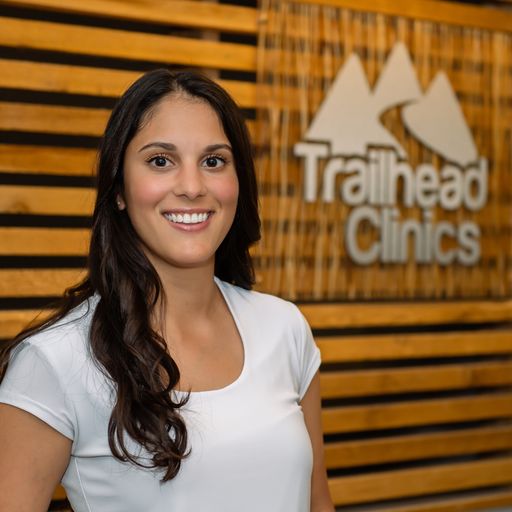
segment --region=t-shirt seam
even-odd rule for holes
[[[293,351],[297,369],[297,381],[298,385],[296,391],[300,402],[300,393],[302,385],[301,378],[302,377],[301,372],[302,363],[301,352],[301,341],[305,338],[305,334],[303,325],[303,318],[301,318],[301,314],[297,306],[290,302],[287,303],[291,306],[290,308],[294,315],[298,324],[299,330],[299,339],[296,338],[296,331],[294,328],[293,331],[294,349]]]
[[[78,464],[78,461],[76,457],[73,457],[73,461],[75,465],[78,480],[84,501],[88,511],[92,512],[92,510],[89,504],[85,490],[82,480]]]

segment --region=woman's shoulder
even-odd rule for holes
[[[92,296],[81,303],[63,317],[52,324],[44,327],[40,330],[24,339],[16,348],[13,355],[26,351],[34,351],[50,363],[65,367],[71,364],[71,359],[75,360],[87,354],[88,348],[89,331],[93,313],[97,303],[97,298]]]

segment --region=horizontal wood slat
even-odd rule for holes
[[[130,2],[119,0],[89,0],[85,2],[63,2],[59,0],[1,0],[3,4],[21,7],[26,7],[78,14],[153,23],[175,25],[201,29],[211,29],[230,32],[256,34],[257,28],[257,12],[254,8],[206,3],[196,1],[172,0],[139,0],[135,2]]]
[[[362,396],[371,396],[402,393],[434,391],[490,387],[512,385],[512,362],[490,362],[466,364],[428,366],[413,368],[389,369],[331,372],[322,372],[321,377],[321,393],[323,399]],[[508,333],[512,338],[512,330]]]
[[[0,239],[2,243],[0,247],[0,255],[19,256],[27,255],[52,256],[86,256],[88,252],[89,234],[89,230],[81,228],[74,229],[70,228],[28,228],[0,227]]]
[[[26,20],[0,16],[0,45],[18,48],[26,48],[49,51],[146,61],[212,68],[247,71],[255,71],[256,59],[256,48],[253,46],[234,43],[135,32],[83,26],[42,21]]]
[[[25,131],[29,132],[91,136],[100,137],[104,131],[110,110],[104,109],[77,107],[67,107],[48,105],[0,102],[0,130]]]
[[[0,59],[0,68],[3,72],[0,76],[0,87],[38,91],[88,95],[104,97],[119,97],[129,85],[139,78],[142,73],[132,71],[85,67],[48,63]],[[256,83],[232,80],[215,80],[230,93],[242,108],[256,108]]]
[[[331,434],[335,433],[410,427],[419,425],[442,424],[488,419],[507,418],[512,417],[512,393],[498,393],[481,396],[458,398],[450,398],[396,402],[385,404],[375,404],[360,406],[332,407],[323,408],[322,413],[324,432]]]
[[[459,357],[480,355],[507,354],[512,353],[512,338],[510,330],[480,330],[476,331],[424,333],[420,334],[400,334],[324,337],[319,336],[315,338],[322,354],[323,363],[346,362],[358,362],[388,360],[432,358],[443,357]],[[361,303],[360,307],[368,313],[373,313],[373,307]],[[460,320],[447,317],[445,323],[454,323]],[[507,321],[506,309],[498,321]],[[442,308],[442,303],[437,303],[433,308]],[[468,303],[463,303],[463,307],[467,307]],[[432,323],[442,323],[438,320]],[[475,322],[483,320],[474,319]]]
[[[50,215],[65,215],[69,216],[78,215],[87,216],[92,215],[96,194],[95,189],[85,188],[49,187],[0,185],[0,213],[19,214]]]
[[[13,60],[9,59],[0,59],[0,65],[2,72],[0,79],[0,86],[8,88],[72,94],[78,94],[105,97],[117,97],[132,83],[141,76],[142,72],[101,68],[84,67],[52,63]]]
[[[424,0],[413,2],[409,0],[296,0],[301,3],[316,4],[328,6],[343,7],[359,11],[375,12],[392,16],[401,16],[414,19],[425,20],[456,25],[498,30],[509,32],[512,31],[512,14],[499,10],[486,7],[469,6],[454,2],[430,0]]]
[[[303,304],[299,305],[300,309],[314,329],[390,326],[424,325],[455,323],[469,323],[511,321],[512,317],[512,300],[489,300],[487,301],[460,301],[372,303],[363,304],[345,303],[333,303]]]
[[[0,339],[5,339],[12,338],[36,318],[43,318],[49,315],[49,310],[3,310],[5,311],[0,310]]]
[[[77,283],[84,275],[85,271],[82,269],[0,269],[0,298],[11,297],[49,297],[62,295],[65,289]]]
[[[56,175],[93,176],[94,172],[96,157],[96,150],[91,149],[59,147],[4,144],[0,144],[0,172],[11,173],[47,174]]]
[[[0,102],[0,130],[9,130],[30,132],[99,137],[102,135],[111,111],[107,109],[31,104],[8,102]],[[253,135],[255,130],[254,121],[249,120],[246,124],[249,130]]]
[[[327,469],[344,468],[366,465],[382,464],[426,459],[445,458],[453,456],[491,452],[501,450],[510,450],[512,446],[512,425],[479,428],[421,434],[404,435],[373,439],[327,443],[325,447],[325,457]]]
[[[257,9],[235,6],[203,4],[196,1],[170,0],[159,2],[147,0],[133,4],[112,0],[91,0],[86,3],[63,3],[58,0],[2,0],[7,4],[28,7],[49,9],[58,11],[127,19],[148,21],[156,23],[173,24],[203,29],[214,29],[223,31],[256,34],[258,23],[264,23],[265,19],[258,19]],[[512,31],[512,15],[503,10],[499,11],[487,8],[468,6],[453,2],[441,2],[428,0],[412,3],[407,0],[301,0],[310,3],[318,3],[322,5],[331,5],[361,11],[375,12],[393,16],[398,15],[412,18],[465,26],[470,26],[507,31]],[[162,3],[168,3],[173,7],[168,9],[162,8]]]
[[[329,482],[329,486],[333,500],[336,505],[345,505],[368,502],[379,500],[441,492],[512,483],[512,457],[504,457],[496,459],[412,469],[391,471],[346,477],[332,478]]]
[[[512,504],[512,489],[508,487],[490,490],[466,491],[453,496],[449,496],[410,500],[410,502],[405,504],[400,504],[384,505],[371,508],[372,512],[456,512],[480,510],[489,512],[495,508]],[[350,507],[345,511],[350,512]],[[503,509],[502,512],[509,509]]]

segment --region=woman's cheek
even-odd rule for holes
[[[132,182],[130,189],[130,195],[134,204],[151,206],[160,201],[167,193],[163,184],[153,180],[150,181],[146,180],[137,180]]]
[[[229,203],[236,204],[238,200],[239,188],[238,180],[234,177],[227,180],[218,188],[217,196],[222,202],[227,204]]]

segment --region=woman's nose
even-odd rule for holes
[[[175,194],[179,196],[185,196],[190,199],[193,199],[206,194],[206,187],[204,181],[204,177],[200,168],[199,168],[194,164],[185,164],[179,170],[175,186]]]

